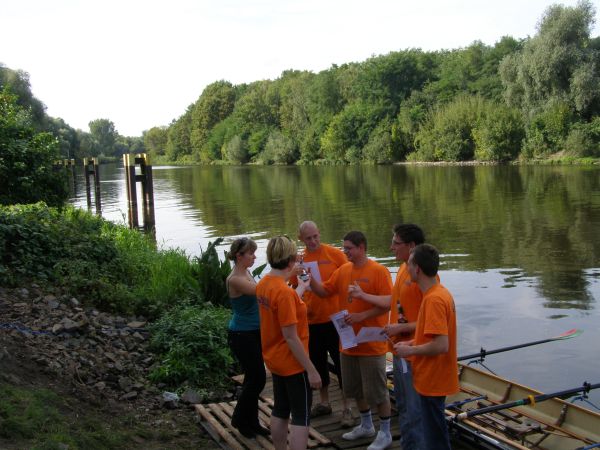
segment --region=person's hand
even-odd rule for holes
[[[364,317],[362,313],[348,313],[350,314],[346,315],[344,319],[346,323],[350,325],[362,322],[364,319]]]
[[[320,389],[322,386],[322,381],[319,373],[315,370],[313,371],[308,372],[309,383],[311,388],[314,389]]]
[[[388,337],[395,336],[401,333],[402,331],[400,326],[401,324],[394,323],[390,323],[390,324],[385,325],[383,331]]]
[[[348,288],[348,296],[350,297],[357,298],[361,298],[364,293],[364,292],[358,283],[358,282],[355,281],[354,283],[349,285]]]
[[[413,342],[412,340],[410,341],[401,341],[397,343],[393,346],[395,353],[400,357],[406,357],[411,356],[415,354],[414,351]]]
[[[298,275],[297,280],[298,284],[296,288],[296,291],[301,299],[305,291],[310,289],[310,282],[311,278],[310,273],[307,273],[307,280],[302,280]]]

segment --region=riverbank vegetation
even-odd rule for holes
[[[569,158],[600,158],[600,38],[590,36],[595,12],[591,2],[583,0],[574,7],[552,6],[543,14],[535,36],[520,40],[505,36],[492,47],[477,41],[465,48],[432,52],[410,49],[373,57],[363,62],[343,64],[318,73],[296,70],[285,71],[278,79],[237,85],[222,80],[207,86],[201,96],[170,127],[150,129],[145,135],[146,149],[163,160],[196,163],[320,164],[385,163],[400,161],[510,161],[518,159],[545,159],[558,152]]]
[[[27,73],[0,66],[0,88],[17,95],[19,106],[29,112],[38,131],[46,131],[55,136],[61,158],[100,156],[114,159],[127,152],[149,152],[155,164],[342,164],[365,163],[384,164],[402,161],[488,161],[545,160],[558,154],[567,161],[597,162],[600,156],[600,37],[591,36],[596,11],[591,1],[581,0],[575,7],[552,5],[543,13],[534,36],[521,39],[505,36],[492,46],[476,41],[464,48],[434,51],[407,49],[372,57],[362,62],[350,62],[316,73],[300,70],[285,70],[278,79],[235,85],[223,79],[210,84],[182,115],[167,126],[153,127],[138,137],[122,137],[108,118],[90,121],[89,132],[71,129],[64,121],[46,116],[43,104],[31,94]]]

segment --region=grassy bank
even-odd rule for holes
[[[228,263],[220,260],[216,250],[219,240],[209,245],[199,257],[191,258],[179,249],[157,250],[153,241],[145,235],[121,225],[113,224],[85,211],[67,207],[63,209],[51,208],[42,203],[30,205],[0,206],[0,284],[6,286],[18,286],[33,282],[43,285],[55,285],[79,299],[85,306],[116,314],[135,315],[151,321],[151,343],[162,362],[151,374],[152,380],[175,390],[184,382],[202,392],[217,392],[230,386],[228,376],[233,362],[226,341],[226,329],[230,314],[228,309],[225,279],[231,270]]]

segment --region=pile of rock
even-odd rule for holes
[[[44,292],[35,284],[28,288],[8,289],[0,287],[0,334],[5,339],[10,339],[21,355],[12,355],[18,358],[24,356],[36,362],[44,372],[60,377],[68,377],[74,385],[94,391],[102,398],[124,401],[144,398],[154,403],[156,407],[164,406],[171,408],[178,405],[171,401],[167,402],[159,389],[148,382],[147,376],[154,363],[153,355],[148,350],[149,334],[145,317],[123,317],[110,315],[89,307],[84,307],[79,300],[58,291]],[[0,353],[8,351],[0,345]],[[198,401],[200,397],[191,395]]]

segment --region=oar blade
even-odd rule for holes
[[[579,336],[583,333],[583,330],[575,328],[567,331],[555,337],[554,340],[561,340],[568,339]]]

